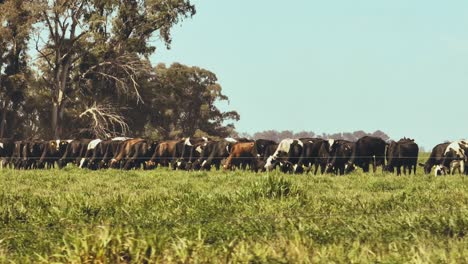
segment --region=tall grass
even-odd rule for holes
[[[368,263],[431,263],[468,263],[468,178],[461,176],[434,177],[422,175],[398,177],[390,174],[363,174],[359,172],[343,177],[332,176],[286,175],[276,172],[261,174],[237,171],[231,172],[175,172],[162,169],[151,171],[91,171],[68,168],[64,170],[25,171],[4,170],[0,171],[0,262],[131,263],[195,263],[218,262],[284,263],[288,262],[311,263],[349,262]]]

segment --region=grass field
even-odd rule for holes
[[[468,263],[468,177],[460,176],[435,177],[422,175],[398,177],[390,174],[365,175],[358,172],[344,177],[331,176],[289,175],[273,172],[268,175],[237,171],[233,172],[176,172],[160,169],[153,171],[87,171],[68,167],[64,170],[26,171],[1,170],[0,175],[0,262],[55,262],[78,263],[86,262],[109,263],[145,262],[180,263],[220,262],[281,263]]]

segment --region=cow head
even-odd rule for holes
[[[435,167],[434,174],[435,176],[446,175],[448,170],[447,167],[446,167],[442,165],[438,165]]]
[[[269,157],[268,157],[264,166],[265,170],[271,171],[276,166],[277,162],[277,156],[273,155]]]
[[[148,160],[150,161],[145,161],[144,165],[144,169],[147,170],[154,169],[156,167],[156,163],[154,161]]]
[[[355,170],[356,169],[356,165],[350,161],[346,163],[345,166],[345,173],[349,173]]]
[[[425,163],[420,163],[418,164],[421,168],[422,166],[425,174],[430,174],[432,167],[429,163],[423,164]]]
[[[331,163],[327,163],[325,170],[325,173],[332,173],[334,170],[334,165]]]

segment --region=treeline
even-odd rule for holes
[[[227,122],[240,119],[237,111],[223,112],[215,106],[215,102],[228,99],[223,93],[215,74],[203,68],[186,66],[178,63],[168,66],[161,64],[153,66],[148,57],[156,52],[155,39],[159,39],[169,48],[172,40],[171,27],[196,14],[195,7],[187,0],[155,1],[135,0],[118,1],[114,0],[0,0],[0,110],[0,138],[22,138],[35,137],[45,139],[79,137],[143,136],[155,139],[162,138],[174,138],[192,135],[225,137],[232,133],[234,126]]]
[[[290,130],[279,131],[273,130],[265,130],[267,131],[257,132],[252,135],[248,133],[241,133],[237,136],[258,140],[256,139],[267,139],[279,142],[284,139],[289,138],[312,138],[335,139],[341,139],[350,141],[355,142],[360,138],[364,136],[373,136],[382,138],[384,141],[388,141],[390,138],[387,134],[382,131],[378,130],[371,133],[367,133],[361,130],[353,132],[348,132],[329,134],[325,133],[317,134],[311,131],[294,132]]]

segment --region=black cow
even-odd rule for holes
[[[303,142],[303,148],[298,161],[293,167],[295,173],[300,173],[304,172],[303,166],[307,167],[306,171],[307,173],[311,170],[313,165],[315,166],[314,175],[316,175],[318,171],[318,167],[320,166],[322,175],[324,173],[326,164],[329,154],[329,142],[323,139],[317,138],[302,138],[299,140]]]
[[[2,168],[11,164],[10,161],[13,154],[15,148],[15,144],[13,140],[11,139],[3,138],[1,139],[0,140],[0,168]]]
[[[364,172],[369,172],[369,165],[372,164],[374,173],[376,172],[377,166],[385,166],[385,151],[386,145],[385,141],[380,138],[376,137],[368,136],[364,136],[357,141],[353,150],[351,158],[346,165],[345,172],[348,173],[352,170],[353,166],[355,165],[363,169]]]
[[[22,143],[24,143],[21,152],[22,150],[21,157],[22,159],[21,168],[26,169],[36,169],[41,156],[44,150],[46,144],[44,141],[38,140],[29,140],[24,142]]]
[[[397,175],[401,175],[401,168],[403,165],[403,171],[406,176],[406,170],[409,169],[409,173],[411,176],[411,171],[414,170],[414,174],[416,174],[417,161],[418,157],[419,149],[418,145],[412,139],[402,138],[398,142],[392,141],[388,146],[386,154],[387,162],[386,170],[390,172],[394,172],[395,167],[397,171]]]
[[[43,152],[38,162],[38,168],[44,168],[47,164],[47,168],[51,168],[55,167],[55,163],[62,157],[65,152],[67,146],[70,141],[64,140],[52,140],[44,142]]]
[[[350,159],[352,154],[356,143],[345,140],[334,140],[330,147],[330,151],[329,158],[327,163],[326,172],[329,173],[333,172],[336,174],[343,175],[345,172],[345,166]]]
[[[442,143],[437,145],[433,148],[429,157],[425,164],[422,163],[418,164],[424,168],[425,175],[426,174],[430,174],[433,166],[440,165],[442,164],[444,157],[444,155],[445,151],[450,144],[450,142],[446,142],[448,143]]]
[[[221,140],[219,141],[212,141],[208,142],[202,149],[202,153],[201,151],[200,156],[192,165],[192,169],[197,170],[197,169],[206,170],[210,170],[213,164],[218,171],[221,165],[222,160],[226,159],[229,155],[232,147],[235,142],[226,140]]]
[[[255,147],[257,152],[258,158],[256,164],[254,168],[251,168],[255,171],[258,172],[259,170],[264,171],[266,162],[269,156],[273,155],[276,150],[278,146],[278,143],[274,141],[265,139],[259,139],[255,141]]]

